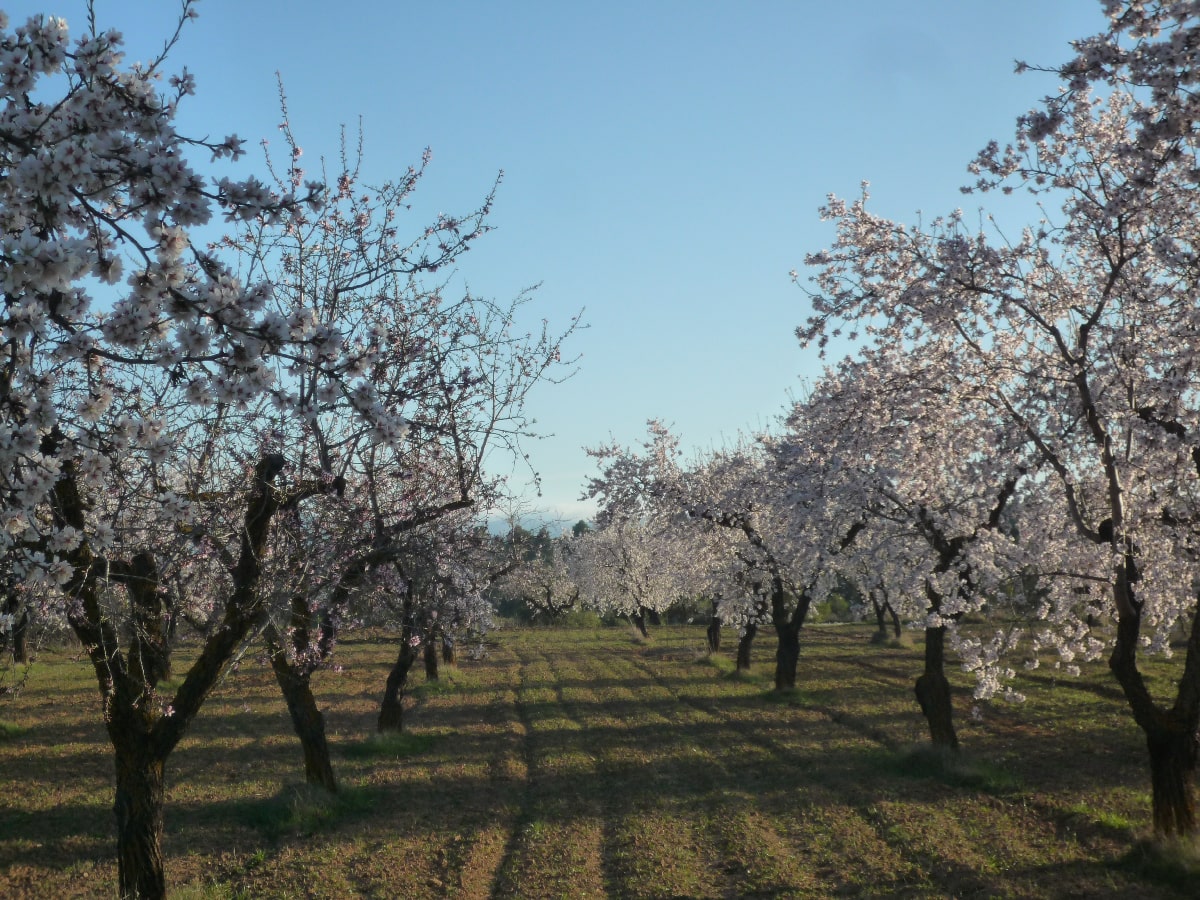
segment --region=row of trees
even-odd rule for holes
[[[670,432],[655,423],[642,447],[597,449],[600,471],[585,492],[600,501],[599,531],[579,544],[582,595],[620,596],[635,618],[689,594],[716,597],[716,616],[740,626],[743,639],[768,622],[778,635],[776,686],[793,686],[801,629],[812,607],[841,578],[854,582],[880,618],[906,619],[924,632],[924,666],[914,688],[935,744],[957,747],[945,664],[949,652],[977,677],[977,698],[1008,692],[1013,663],[1050,661],[1067,671],[1105,655],[1148,745],[1156,833],[1196,833],[1195,780],[1200,722],[1200,337],[1200,108],[1196,100],[1200,2],[1103,2],[1110,26],[1097,36],[1076,42],[1077,56],[1059,70],[1061,91],[1021,118],[1010,144],[991,143],[971,163],[968,193],[1029,192],[1043,217],[1010,237],[983,214],[974,228],[959,209],[927,223],[899,224],[870,212],[867,191],[851,202],[831,196],[821,215],[837,228],[833,246],[806,258],[816,275],[804,287],[814,313],[797,332],[802,344],[824,350],[833,337],[848,336],[860,350],[835,364],[787,414],[781,429],[683,465]],[[1182,644],[1184,659],[1169,695],[1155,697],[1141,670],[1143,653],[1170,653]]]
[[[308,780],[336,789],[310,676],[331,658],[340,630],[357,622],[388,623],[399,636],[399,658],[383,693],[379,727],[399,728],[404,682],[416,650],[487,625],[480,593],[504,566],[480,557],[479,517],[507,491],[484,467],[532,433],[523,408],[530,389],[562,372],[562,333],[521,327],[527,295],[508,303],[452,293],[442,273],[486,231],[491,195],[466,215],[443,215],[406,235],[402,220],[430,157],[380,187],[364,187],[354,147],[307,174],[283,104],[283,158],[268,158],[266,179],[204,178],[187,161],[194,152],[234,161],[244,152],[236,136],[217,141],[183,136],[173,126],[177,108],[196,88],[191,76],[163,74],[178,28],[155,60],[126,67],[119,32],[99,30],[89,7],[89,28],[72,44],[65,21],[40,15],[13,29],[0,14],[0,291],[0,561],[6,586],[0,628],[17,649],[30,623],[63,623],[80,643],[94,671],[115,768],[120,896],[160,898],[166,892],[161,847],[165,764],[212,689],[249,645],[263,641],[302,743]],[[178,639],[199,635],[195,661],[165,689]],[[223,213],[226,236],[202,247],[193,236]],[[194,0],[181,0],[179,29],[195,16]]]

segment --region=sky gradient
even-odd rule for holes
[[[337,154],[339,127],[364,128],[366,182],[401,174],[429,146],[434,156],[409,220],[414,233],[439,212],[467,212],[477,205],[504,169],[489,233],[462,261],[454,277],[477,294],[504,299],[539,283],[530,316],[563,326],[582,307],[588,327],[566,349],[580,358],[578,374],[564,384],[540,388],[530,406],[547,438],[526,448],[543,479],[543,496],[529,503],[569,523],[590,513],[577,499],[591,466],[582,448],[609,440],[637,442],[651,416],[673,424],[687,449],[717,446],[741,431],[769,426],[804,379],[820,375],[815,351],[800,349],[792,330],[808,315],[807,301],[787,274],[833,237],[816,212],[829,192],[852,196],[869,179],[874,211],[907,221],[981,203],[959,193],[968,160],[989,140],[1011,136],[1014,118],[1057,87],[1052,75],[1012,73],[1016,58],[1051,66],[1069,57],[1068,40],[1097,32],[1104,25],[1097,0],[869,0],[838,5],[817,0],[581,2],[383,2],[379,0],[205,0],[172,55],[169,72],[186,66],[197,78],[197,95],[181,108],[180,130],[219,137],[235,132],[252,146],[278,133],[277,71],[288,94],[291,124],[310,161]],[[125,32],[131,60],[158,52],[178,9],[170,0],[96,0],[98,23]],[[57,4],[0,2],[16,25],[35,11],[61,15],[79,32],[86,24],[82,0],[58,0]],[[237,169],[245,174],[261,169],[261,152],[250,152]]]

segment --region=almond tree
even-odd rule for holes
[[[905,617],[924,626],[924,670],[914,689],[935,746],[958,749],[949,682],[945,674],[946,651],[966,642],[956,627],[963,616],[994,604],[1008,578],[1005,564],[1017,554],[1002,528],[1004,514],[1029,467],[1020,437],[1012,439],[1011,430],[977,399],[976,385],[939,365],[926,366],[920,356],[884,349],[843,363],[815,386],[810,396],[791,411],[784,456],[800,481],[821,483],[823,494],[844,506],[868,511],[866,533],[838,558],[841,567],[861,553],[872,566],[880,564],[880,547],[887,546],[892,557],[874,577],[890,581],[903,574],[918,576],[919,588],[898,593]],[[990,686],[995,672],[978,670],[981,683]]]
[[[733,542],[706,540],[715,558],[705,576],[710,591],[721,590],[720,617],[740,627],[739,664],[749,665],[749,647],[759,625],[770,620],[777,637],[775,680],[776,690],[794,689],[800,650],[800,635],[812,605],[833,585],[834,570],[827,564],[830,557],[852,542],[862,526],[861,511],[814,504],[816,482],[790,482],[778,458],[775,440],[765,435],[700,460],[686,469],[678,464],[678,439],[658,421],[652,421],[641,451],[610,445],[592,452],[601,462],[601,474],[590,482],[587,495],[602,498],[602,517],[610,508],[625,509],[638,504],[699,528],[697,535],[716,527],[736,536]],[[729,565],[734,565],[736,590],[731,590],[721,575],[729,576]]]
[[[533,386],[554,376],[565,335],[551,334],[546,325],[527,333],[516,325],[529,298],[525,293],[507,305],[422,285],[420,277],[440,270],[485,232],[491,195],[466,216],[442,216],[411,241],[398,226],[430,157],[392,183],[364,188],[357,173],[362,152],[343,152],[332,193],[320,211],[279,224],[253,221],[221,242],[249,272],[261,272],[273,282],[275,311],[283,329],[287,310],[309,304],[316,319],[332,323],[322,331],[323,345],[307,355],[281,360],[271,399],[280,412],[263,414],[293,467],[305,477],[331,486],[337,496],[317,511],[289,517],[272,558],[274,614],[265,631],[271,662],[304,748],[307,781],[336,790],[321,715],[311,691],[311,674],[330,660],[339,628],[379,576],[394,581],[396,565],[411,559],[410,531],[428,529],[443,517],[452,517],[451,533],[459,533],[474,519],[457,514],[496,503],[501,485],[484,473],[486,459],[495,464],[503,454],[520,459],[520,441],[532,434],[523,406]],[[303,181],[302,156],[283,105],[284,160],[267,160],[280,190]],[[369,404],[365,418],[344,416],[342,383],[358,379],[348,399]],[[341,348],[352,348],[360,365],[341,371],[333,365]],[[380,411],[399,424],[394,430],[379,427]],[[437,635],[427,632],[425,646],[431,648]],[[436,655],[426,657],[436,674]]]
[[[570,568],[583,604],[603,614],[627,617],[644,638],[649,636],[647,620],[654,622],[672,606],[693,594],[695,585],[685,545],[680,539],[682,530],[660,520],[647,522],[623,516],[609,519],[603,525],[573,541]]]
[[[1155,832],[1165,835],[1196,832],[1194,783],[1200,721],[1200,617],[1197,612],[1195,547],[1200,477],[1197,407],[1197,173],[1192,126],[1176,119],[1193,105],[1187,80],[1165,65],[1165,94],[1112,92],[1104,99],[1089,94],[1085,78],[1020,120],[1011,146],[989,145],[973,164],[979,191],[1029,189],[1060,210],[1011,239],[968,227],[961,212],[910,228],[868,213],[865,196],[851,204],[832,198],[824,214],[838,224],[834,247],[808,259],[818,270],[813,317],[800,333],[805,340],[824,340],[844,323],[953,371],[968,368],[997,416],[1036,451],[1042,473],[1054,488],[1062,515],[1022,522],[1022,537],[1068,571],[1088,571],[1070,560],[1098,560],[1089,575],[1049,581],[1042,637],[1070,657],[1094,658],[1102,647],[1149,747]],[[1186,658],[1169,697],[1156,699],[1139,669],[1141,652],[1169,648],[1169,633],[1182,624],[1189,634]],[[1161,26],[1180,16],[1179,39],[1194,31],[1196,4],[1108,3],[1108,9],[1128,24],[1150,9]],[[1097,576],[1107,593],[1107,610],[1117,624],[1115,635],[1104,632],[1095,616]],[[1116,59],[1109,75],[1135,82],[1151,70]],[[1037,532],[1063,520],[1068,532]],[[1135,39],[1153,38],[1153,31],[1134,30]]]
[[[235,159],[242,151],[236,136],[219,142],[185,138],[172,127],[176,108],[196,87],[187,73],[159,81],[175,32],[158,58],[136,68],[123,67],[120,36],[94,27],[72,46],[63,20],[38,16],[14,31],[0,20],[0,84],[5,100],[0,118],[0,250],[5,305],[0,324],[0,467],[4,552],[27,591],[58,590],[62,611],[95,671],[115,764],[120,895],[161,898],[165,890],[161,844],[165,762],[236,651],[265,620],[263,564],[277,519],[336,495],[338,481],[295,461],[257,416],[260,400],[269,399],[288,422],[311,415],[314,401],[297,385],[307,367],[319,366],[321,412],[333,419],[358,419],[371,443],[398,447],[408,432],[403,405],[381,394],[368,376],[381,361],[385,342],[345,343],[341,335],[358,323],[339,308],[315,308],[312,297],[277,295],[269,281],[246,282],[222,259],[223,248],[201,250],[188,235],[222,209],[227,220],[268,228],[301,227],[324,200],[323,187],[300,176],[281,192],[256,179],[204,181],[186,162],[189,150]],[[171,665],[167,602],[194,549],[226,560],[207,585],[212,628],[174,695],[162,698],[156,688]],[[457,251],[454,222],[442,221],[420,232],[430,251],[413,254],[418,268]],[[195,14],[191,0],[182,0],[180,27]]]
[[[544,616],[553,621],[576,607],[581,593],[572,575],[571,567],[575,539],[564,536],[550,542],[545,553],[522,552],[519,543],[514,547],[522,556],[520,564],[497,582],[497,590],[520,599],[532,612],[533,617]]]
[[[460,513],[437,520],[406,534],[404,549],[393,557],[391,587],[375,594],[376,616],[382,614],[386,623],[399,631],[399,654],[388,675],[377,721],[378,732],[400,731],[403,727],[403,702],[409,674],[424,648],[427,679],[437,680],[437,648],[440,640],[447,637],[455,641],[471,636],[480,637],[494,626],[492,605],[483,595],[492,584],[514,571],[521,561],[516,557],[498,558],[485,526],[474,517]]]

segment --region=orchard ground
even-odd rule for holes
[[[1150,798],[1143,740],[1104,664],[1088,666],[1080,679],[1057,678],[1047,668],[1021,674],[1017,687],[1029,696],[1024,705],[991,704],[975,719],[965,679],[955,683],[963,758],[947,761],[924,751],[925,727],[911,690],[921,665],[918,645],[872,646],[864,626],[809,627],[805,631],[796,693],[771,692],[773,641],[761,635],[749,677],[732,673],[732,647],[709,659],[701,626],[654,628],[651,641],[636,641],[628,628],[506,629],[496,633],[486,658],[443,669],[441,681],[416,688],[405,735],[385,742],[370,736],[394,646],[367,636],[345,640],[338,654],[343,671],[319,673],[314,686],[325,712],[343,795],[331,802],[299,785],[300,748],[270,669],[247,658],[216,692],[169,763],[165,848],[171,897],[822,897],[827,896],[986,897],[1194,897],[1194,856],[1147,850]],[[97,714],[98,695],[87,661],[68,649],[43,652],[24,692],[0,711],[0,897],[115,897],[112,752]]]

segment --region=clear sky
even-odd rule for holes
[[[276,134],[278,70],[288,92],[291,122],[308,159],[336,154],[339,125],[364,126],[367,182],[401,173],[430,146],[433,166],[418,192],[410,224],[414,233],[438,212],[472,210],[504,169],[490,232],[462,261],[456,277],[476,293],[503,299],[539,282],[533,313],[562,325],[582,306],[588,326],[566,349],[581,356],[576,377],[536,393],[531,408],[547,438],[527,448],[544,481],[538,507],[569,522],[590,514],[577,500],[591,464],[581,448],[610,439],[637,442],[651,416],[674,424],[687,448],[716,446],[741,431],[771,425],[800,381],[821,371],[815,352],[801,350],[792,331],[808,314],[806,299],[787,274],[833,236],[816,211],[829,192],[852,196],[869,179],[876,212],[907,220],[980,203],[959,193],[968,160],[989,140],[1009,137],[1015,117],[1057,87],[1051,75],[1013,75],[1014,59],[1054,65],[1069,56],[1068,40],[1097,32],[1104,25],[1098,0],[722,0],[458,0],[451,2],[380,0],[204,0],[167,69],[188,68],[198,79],[197,95],[181,110],[181,131],[222,137],[235,132],[251,145]],[[171,0],[96,0],[98,23],[125,32],[131,58],[149,58],[160,48],[178,8]],[[84,0],[0,2],[16,24],[38,11],[63,16],[78,31],[85,25]],[[257,152],[238,165],[247,174],[261,166]]]

